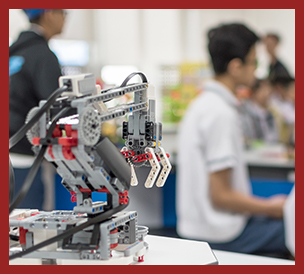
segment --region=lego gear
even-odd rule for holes
[[[86,107],[80,115],[79,120],[78,137],[84,145],[91,146],[95,145],[98,141],[101,133],[101,124],[98,113],[97,113],[93,107]]]

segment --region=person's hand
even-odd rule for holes
[[[286,201],[287,197],[286,195],[275,195],[268,198],[268,212],[270,217],[279,218],[283,218],[283,208]]]

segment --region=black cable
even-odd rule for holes
[[[140,76],[145,84],[146,83],[148,82],[148,81],[146,77],[143,73],[139,72],[135,72],[131,74],[123,81],[123,83],[119,86],[121,87],[125,87],[130,79],[135,76],[137,75],[141,75]],[[116,89],[116,86],[115,88],[111,88],[106,90],[101,91],[101,93],[105,93],[113,89]],[[112,100],[114,100],[112,99],[114,98],[103,101],[103,103],[106,103]]]
[[[143,82],[143,83],[147,83],[148,81],[146,77],[143,73],[139,72],[133,72],[135,73],[131,73],[123,82],[120,87],[125,87],[131,78],[132,78],[137,75],[139,75],[141,78]]]
[[[38,244],[29,248],[26,250],[9,256],[9,260],[15,259],[23,256],[42,248],[53,243],[69,237],[74,234],[94,224],[103,222],[104,221],[111,217],[116,213],[123,210],[124,209],[128,206],[128,204],[124,204],[117,207],[90,219],[86,222],[78,226],[72,228],[56,236]]]
[[[9,214],[19,205],[24,198],[28,192],[30,188],[39,169],[41,163],[44,157],[44,155],[48,146],[49,145],[42,145],[42,146],[38,154],[35,159],[33,164],[29,172],[28,173],[24,183],[16,198],[9,206]],[[55,116],[50,127],[46,136],[47,139],[51,138],[53,132],[56,126],[56,123],[61,116],[62,116],[70,109],[68,108],[64,108]]]
[[[23,138],[26,133],[40,118],[51,106],[55,101],[62,93],[68,89],[68,86],[64,86],[59,88],[52,93],[47,100],[47,101],[38,111],[30,121],[22,126],[9,140],[9,149],[10,149],[15,145]]]
[[[44,105],[34,116],[29,122],[21,127],[9,140],[9,149],[10,149],[20,141],[26,133],[40,118],[51,106],[55,101],[63,92],[67,90],[68,86],[64,85],[64,86],[57,89],[51,94]],[[10,206],[9,213],[11,213],[12,209],[16,207],[21,201],[17,196],[18,200],[14,201],[16,202],[12,202],[11,196],[13,195],[14,187],[15,183],[13,169],[10,159],[9,160],[10,167],[9,172],[9,184],[10,188],[9,193],[10,201]],[[32,183],[30,180],[33,180],[37,171],[38,171],[37,166],[39,167],[38,162],[33,168],[33,170],[31,167],[32,172],[29,172],[27,179],[28,179],[29,185],[30,187]],[[21,195],[22,199],[26,194],[28,190],[28,188],[27,190],[28,185],[25,185],[25,187],[24,191],[25,195]],[[12,203],[13,203],[13,207],[11,207]],[[39,159],[38,157],[37,161],[37,163]],[[43,152],[42,150],[41,153]],[[34,173],[34,177],[33,176]]]
[[[36,157],[34,162],[27,176],[23,185],[16,198],[9,206],[9,214],[18,206],[26,195],[30,188],[32,184],[38,170],[40,166],[42,159],[43,161],[44,154],[47,148],[47,145],[43,145],[45,146],[42,146],[37,156]]]

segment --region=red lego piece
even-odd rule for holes
[[[113,249],[118,246],[118,243],[114,243],[116,244],[110,244],[110,249]]]
[[[83,193],[84,192],[91,193],[92,192],[91,189],[87,188],[85,188],[79,187],[79,191]]]
[[[76,197],[77,194],[73,191],[70,192],[71,196],[71,202],[77,202],[77,195]]]
[[[70,146],[62,146],[62,151],[63,155],[66,160],[72,160],[76,159],[75,155],[72,153],[71,148]]]
[[[70,137],[60,137],[62,138],[58,138],[58,144],[64,146],[77,146],[77,144],[78,140],[74,138]]]
[[[118,243],[113,243],[115,244],[110,244],[110,249],[114,249],[117,245],[118,247]],[[118,229],[117,228],[111,231],[110,230],[110,234],[113,234],[118,233]]]
[[[72,137],[72,125],[70,125],[66,124],[65,126],[66,136],[68,137]]]
[[[34,137],[32,140],[32,144],[35,145],[40,145],[40,137]]]
[[[160,161],[160,159],[158,155],[156,153],[157,160]],[[167,152],[166,155],[168,159],[170,156]]]
[[[59,125],[57,125],[54,130],[52,134],[53,139],[54,138],[57,137],[61,137],[62,136],[62,132],[59,128]]]
[[[128,204],[128,192],[127,190],[123,193],[119,193],[119,203],[122,204]]]
[[[146,154],[137,155],[133,157],[133,161],[137,163],[138,162],[140,162],[148,160],[152,158],[152,154],[150,153],[144,153]]]
[[[121,151],[121,152],[126,158],[131,157],[135,155],[135,152],[130,150],[128,151]]]
[[[29,230],[22,228],[24,227],[19,227],[19,241],[21,245],[25,245],[26,243],[26,234],[28,231]]]
[[[48,148],[48,154],[52,157],[50,158],[55,159],[54,155],[53,154],[53,149],[51,144]]]
[[[110,193],[110,191],[105,187],[102,188],[97,190],[97,192],[102,193]]]

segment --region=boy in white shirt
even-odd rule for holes
[[[220,26],[209,31],[209,50],[215,74],[214,81],[206,83],[202,93],[192,103],[184,117],[180,127],[179,136],[179,143],[177,178],[177,232],[182,237],[207,241],[212,248],[247,253],[267,253],[285,255],[288,251],[285,246],[283,218],[283,207],[286,197],[278,196],[267,199],[252,196],[247,170],[243,157],[242,133],[238,107],[239,102],[235,95],[238,85],[251,86],[255,80],[254,73],[257,64],[255,45],[259,38],[243,24],[229,24]]]

